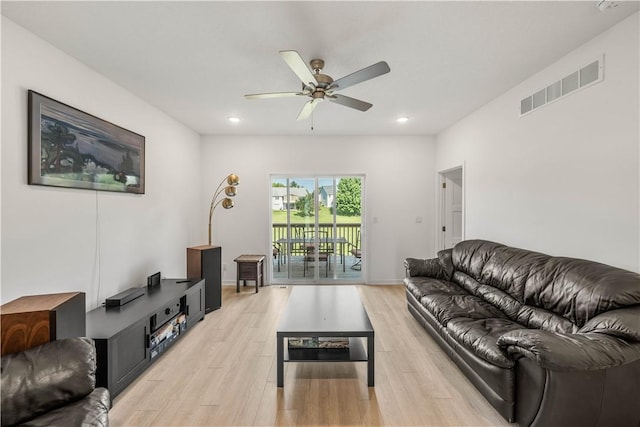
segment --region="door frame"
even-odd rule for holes
[[[466,202],[466,184],[465,164],[463,163],[437,172],[436,207],[436,236],[437,236],[435,249],[436,253],[445,247],[447,231],[442,231],[446,220],[445,216],[447,199],[445,196],[445,189],[443,185],[447,181],[447,176],[454,172],[460,171],[462,178],[461,182],[462,192],[462,196],[461,207],[462,211],[461,220],[461,239],[464,240],[466,235]]]

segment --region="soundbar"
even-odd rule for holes
[[[140,287],[134,287],[126,290],[110,297],[105,300],[105,306],[110,307],[121,306],[145,294],[145,289]]]

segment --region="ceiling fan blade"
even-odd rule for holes
[[[315,108],[323,99],[321,98],[314,98],[306,103],[303,107],[299,114],[297,118],[298,121],[303,120],[309,117]]]
[[[381,61],[377,63],[341,78],[335,81],[331,84],[330,90],[340,90],[356,84],[382,75],[390,72],[390,68],[386,62]]]
[[[325,95],[329,100],[335,103],[362,111],[366,111],[373,106],[371,105],[373,104],[363,101],[357,99],[342,95]]]
[[[250,94],[244,95],[246,99],[260,99],[281,98],[288,97],[303,96],[307,94],[300,92],[277,92],[275,93],[270,93]]]
[[[279,52],[282,58],[302,82],[305,86],[314,87],[317,85],[317,81],[313,74],[301,57],[297,51],[290,50],[288,51],[281,51]]]

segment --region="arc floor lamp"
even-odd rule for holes
[[[230,209],[234,207],[233,200],[230,198],[235,196],[237,192],[236,186],[239,185],[239,178],[236,174],[231,173],[222,180],[214,193],[210,206],[208,226],[208,245],[212,246],[212,219],[215,208],[220,205],[225,209]],[[223,187],[226,182],[227,185]]]

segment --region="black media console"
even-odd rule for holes
[[[205,314],[205,281],[201,279],[192,280],[164,279],[159,285],[145,288],[147,293],[121,306],[99,307],[87,313],[86,331],[88,336],[94,339],[97,352],[96,386],[109,388],[112,400],[121,392],[167,349],[198,321],[203,319]]]

